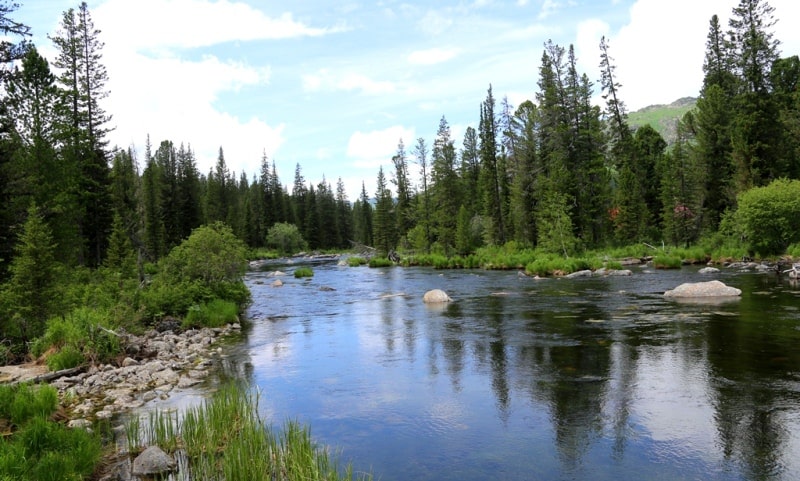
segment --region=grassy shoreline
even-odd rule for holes
[[[221,386],[210,398],[180,414],[166,411],[152,412],[144,423],[136,416],[126,424],[126,450],[129,456],[135,456],[147,446],[157,445],[166,452],[182,459],[184,468],[177,479],[214,479],[259,481],[266,480],[326,479],[330,481],[349,480],[372,480],[370,473],[357,473],[349,463],[343,467],[327,447],[317,445],[313,440],[309,428],[291,420],[279,430],[275,430],[260,417],[258,408],[259,396],[243,383],[228,383]]]

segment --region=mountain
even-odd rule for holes
[[[628,122],[630,126],[635,129],[644,125],[649,124],[657,131],[661,134],[668,144],[672,144],[676,138],[676,130],[677,122],[683,117],[685,113],[695,108],[697,99],[693,97],[684,97],[673,102],[667,105],[661,104],[648,106],[634,112],[628,113]]]

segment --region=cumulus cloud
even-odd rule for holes
[[[396,152],[398,143],[401,138],[407,146],[414,138],[414,130],[397,125],[385,129],[366,132],[356,131],[350,137],[347,148],[347,155],[353,162],[354,166],[375,170],[380,166],[389,163]]]
[[[339,27],[312,27],[294,19],[291,13],[284,13],[274,19],[242,2],[223,0],[214,2],[207,0],[141,0],[134,2],[127,0],[109,0],[97,7],[93,14],[97,25],[103,24],[105,33],[123,37],[133,48],[193,48],[213,45],[229,41],[244,41],[264,39],[281,39],[304,36],[319,36],[339,31]]]

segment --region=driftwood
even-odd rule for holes
[[[7,385],[14,385],[22,383],[40,383],[49,382],[62,377],[74,375],[82,372],[87,369],[87,365],[82,365],[76,367],[60,370],[39,375],[29,379],[12,381]]]

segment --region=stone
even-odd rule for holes
[[[592,275],[592,271],[587,269],[588,270],[583,270],[575,272],[572,273],[565,276],[565,278],[570,279],[584,277],[591,277]]]
[[[89,430],[93,424],[89,420],[81,418],[75,419],[69,421],[67,425],[70,428],[80,429],[84,429]]]
[[[693,283],[685,283],[680,285],[673,290],[669,290],[664,293],[664,297],[675,298],[689,298],[722,297],[735,297],[741,295],[741,289],[730,287],[717,280],[712,281]]]
[[[718,273],[721,271],[717,268],[711,267],[704,267],[697,272],[700,274],[711,274]]]
[[[453,300],[442,290],[438,289],[434,289],[429,291],[424,294],[423,298],[423,302],[428,303],[445,303]]]
[[[150,446],[144,450],[141,454],[134,459],[132,473],[134,476],[153,475],[163,474],[174,470],[176,464],[172,457],[156,446]]]
[[[271,287],[282,287],[284,283],[279,279],[277,279],[271,283]]]
[[[618,270],[612,270],[608,271],[606,275],[611,276],[630,276],[633,274],[631,270],[625,269],[620,269]]]

